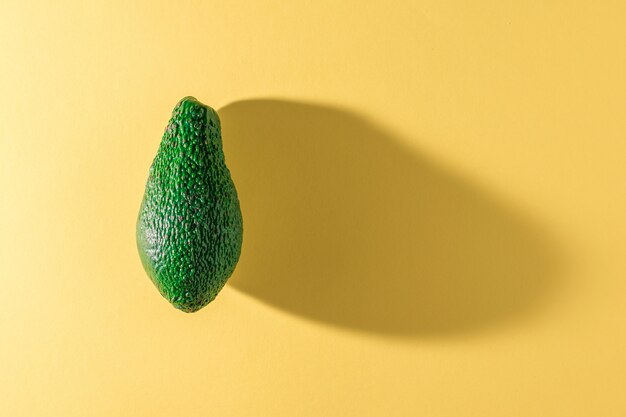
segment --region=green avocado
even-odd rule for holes
[[[185,97],[175,107],[150,170],[137,222],[136,235],[138,250],[145,270],[161,294],[175,307],[185,312],[195,312],[213,301],[233,272],[240,256],[243,235],[242,218],[237,192],[226,164],[222,148],[220,120],[215,110],[199,102],[193,97]]]

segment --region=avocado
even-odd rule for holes
[[[144,269],[161,294],[175,307],[185,312],[195,312],[213,301],[233,272],[240,256],[243,232],[242,219],[237,192],[226,164],[222,146],[220,121],[216,111],[191,97],[185,97],[175,107],[161,141],[158,151],[150,168],[136,227],[137,246]]]

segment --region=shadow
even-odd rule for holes
[[[401,148],[401,142],[359,116],[334,108],[279,100],[251,100],[233,103],[220,110],[226,158],[239,192],[244,218],[244,244],[239,265],[229,284],[237,289],[283,309],[312,319],[366,331],[403,335],[462,332],[476,329],[530,309],[550,288],[555,266],[553,251],[531,223],[483,191],[412,151]]]

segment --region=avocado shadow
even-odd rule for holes
[[[403,148],[399,140],[367,120],[344,109],[288,101],[260,99],[236,102],[220,109],[225,155],[238,190],[244,218],[244,242],[240,262],[228,285],[281,309],[318,321],[363,331],[406,336],[470,332],[530,311],[554,288],[557,261],[554,247],[534,223],[492,195],[414,151]]]

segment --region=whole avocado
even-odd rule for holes
[[[225,162],[222,146],[220,121],[216,111],[191,97],[185,97],[175,107],[150,170],[137,222],[136,235],[138,250],[145,270],[162,295],[175,307],[185,312],[195,312],[210,303],[217,295],[233,272],[240,256],[243,235],[242,218],[237,192]]]

